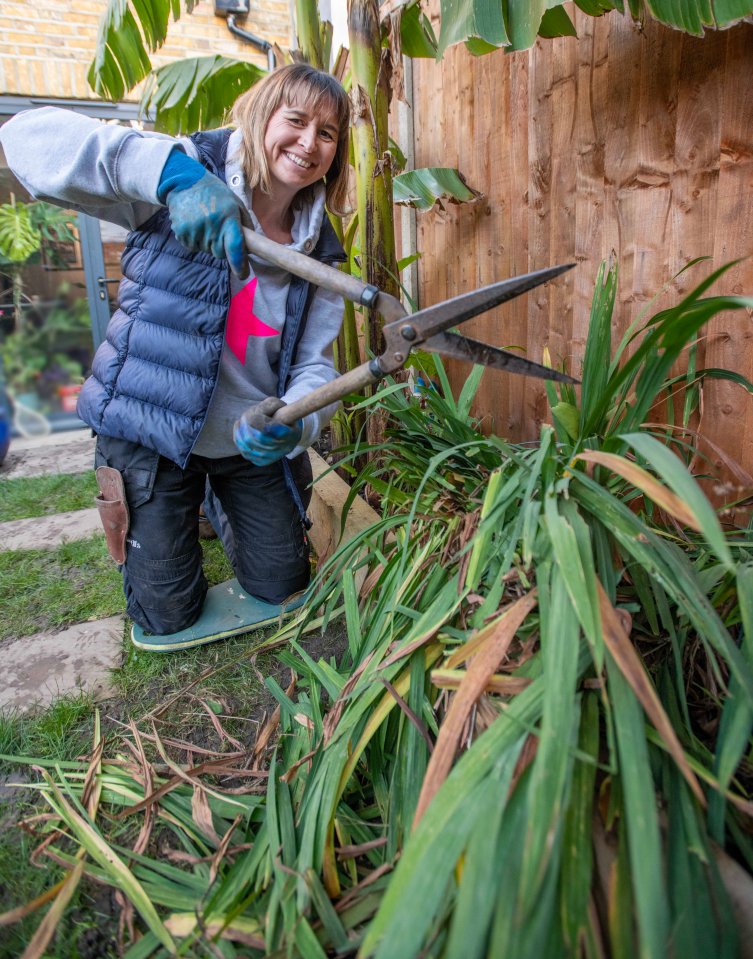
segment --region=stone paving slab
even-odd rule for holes
[[[12,439],[9,451],[0,470],[0,478],[9,478],[32,477],[44,475],[83,473],[93,469],[95,440],[87,429],[54,434],[43,437],[26,439],[20,438]]]
[[[105,619],[76,625],[59,633],[45,632],[22,638],[4,641],[0,646],[0,658],[3,676],[0,685],[0,710],[21,713],[48,706],[62,696],[83,691],[100,700],[112,695],[109,671],[122,665],[124,617],[115,616]]]
[[[55,548],[65,542],[87,538],[96,533],[103,533],[101,522],[96,508],[84,510],[78,510],[41,517],[17,520],[0,523],[0,550],[11,550]]]

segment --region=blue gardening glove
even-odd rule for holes
[[[299,419],[292,427],[273,421],[273,414],[286,405],[282,400],[272,397],[268,397],[261,402],[250,407],[235,424],[233,434],[235,444],[242,456],[257,466],[266,466],[280,459],[295,448],[299,443],[302,435],[303,421]]]
[[[182,244],[192,251],[204,251],[218,258],[226,258],[234,272],[243,280],[249,275],[248,259],[241,230],[239,201],[228,187],[217,177],[210,173],[198,162],[189,157],[178,148],[173,148],[163,169],[157,191],[158,200],[167,205],[173,231]]]

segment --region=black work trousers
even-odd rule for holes
[[[270,603],[279,603],[308,584],[310,576],[309,548],[300,514],[285,483],[281,462],[258,468],[238,455],[217,459],[191,455],[185,470],[151,450],[131,442],[100,436],[97,440],[95,466],[110,466],[122,474],[130,516],[125,562],[121,568],[128,615],[143,628],[155,634],[168,634],[190,626],[199,618],[207,588],[198,533],[199,507],[204,502],[207,480],[225,514],[234,541],[230,556],[239,584],[252,595]],[[311,466],[307,453],[292,461],[294,477],[306,506],[310,497]]]

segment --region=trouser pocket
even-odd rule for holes
[[[122,476],[115,468],[100,465],[95,472],[97,484],[100,491],[95,500],[104,530],[108,551],[118,565],[125,563],[125,543],[129,525],[129,513]]]

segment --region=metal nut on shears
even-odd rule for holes
[[[417,334],[415,328],[409,324],[404,324],[400,329],[400,333],[403,338],[408,341],[412,341],[416,339]]]

